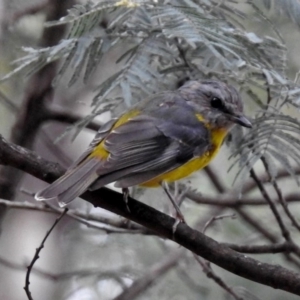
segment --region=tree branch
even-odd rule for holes
[[[44,116],[47,102],[52,100],[53,96],[53,89],[52,82],[55,76],[57,63],[51,63],[44,67],[31,77],[26,88],[24,98],[16,116],[16,121],[12,129],[10,140],[14,143],[30,149],[32,145],[40,126],[44,120]],[[15,190],[20,180],[21,176],[19,172],[10,168],[6,168],[5,170],[1,170],[0,193],[0,198],[2,198],[10,200],[14,198]],[[44,2],[47,6],[46,21],[58,20],[60,18],[66,13],[66,9],[70,7],[72,0],[55,0]],[[52,27],[46,28],[45,27],[39,47],[49,47],[57,44],[59,40],[63,37],[65,27],[59,26]],[[2,210],[0,216],[3,214],[4,210]]]
[[[132,222],[128,222],[128,220],[112,218],[103,217],[100,215],[96,215],[79,211],[80,210],[69,209],[66,215],[71,218],[90,227],[94,226],[90,222],[103,224],[108,226],[111,228],[122,229],[116,232],[120,233],[122,232],[126,233],[137,234],[153,235],[153,232],[147,231],[147,229],[137,224]],[[50,213],[60,215],[64,210],[54,205],[46,204],[39,204],[26,202],[14,201],[13,202],[8,200],[0,199],[0,204],[7,208],[20,209],[41,212]],[[109,228],[97,228],[105,231],[109,231]]]
[[[46,110],[44,121],[53,122],[59,122],[68,124],[72,124],[77,122],[83,118],[78,115],[74,115],[68,112],[61,111],[52,109],[47,109],[47,112]],[[97,132],[101,126],[99,123],[91,121],[85,127],[94,131]]]
[[[270,286],[277,289],[281,289],[295,294],[300,295],[300,274],[277,265],[273,265],[261,262],[239,253],[221,244],[184,224],[179,224],[175,233],[172,232],[175,219],[160,212],[155,209],[129,197],[128,200],[129,212],[123,199],[123,195],[107,188],[102,188],[93,192],[85,192],[81,197],[95,206],[103,208],[127,218],[144,226],[161,236],[170,239],[174,237],[174,241],[180,245],[211,262],[235,274],[253,281]],[[63,174],[63,170],[57,165],[47,161],[38,156],[33,152],[7,142],[2,138],[0,141],[0,162],[20,169],[42,180],[51,182]],[[3,151],[3,144],[6,145]]]
[[[294,251],[295,247],[294,244],[286,241],[285,242],[268,245],[241,245],[226,243],[221,244],[232,249],[239,252],[244,253],[258,254],[275,253],[281,253],[283,252],[288,253]]]
[[[166,255],[159,261],[149,268],[146,272],[144,276],[142,276],[133,282],[131,286],[123,291],[123,292],[112,300],[132,300],[136,298],[162,276],[167,273],[170,269],[174,268],[179,262],[184,253],[181,248],[181,250],[176,250]]]
[[[273,212],[275,218],[280,228],[282,235],[286,240],[287,241],[294,244],[295,248],[294,249],[295,254],[299,257],[300,257],[300,250],[299,246],[295,244],[291,237],[290,231],[289,231],[282,218],[279,212],[262,183],[260,182],[258,177],[253,169],[250,169],[250,174],[253,179],[256,183],[262,195],[268,203],[272,212]]]
[[[40,257],[39,255],[41,251],[44,247],[44,245],[49,236],[53,230],[63,217],[67,211],[68,209],[66,208],[63,212],[55,221],[51,227],[47,232],[40,245],[36,250],[35,254],[31,262],[27,268],[26,276],[25,281],[25,285],[24,289],[29,300],[33,300],[29,287],[30,283],[30,275],[32,270],[35,263],[39,258]]]

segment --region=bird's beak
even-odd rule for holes
[[[252,128],[252,124],[251,123],[244,115],[239,115],[241,116],[233,116],[232,119],[233,122],[240,125],[248,128]]]

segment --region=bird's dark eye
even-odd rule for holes
[[[219,98],[217,97],[213,97],[211,100],[211,106],[214,108],[221,110],[223,110],[225,106],[224,105],[223,101]]]

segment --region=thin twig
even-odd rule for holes
[[[52,83],[56,73],[58,62],[54,62],[46,65],[38,71],[28,80],[23,97],[21,105],[15,117],[15,122],[12,128],[10,136],[10,140],[14,143],[28,148],[32,147],[39,129],[44,121],[44,115],[47,103],[51,102],[54,95],[54,91]],[[16,192],[16,188],[23,174],[17,169],[6,167],[1,170],[0,197],[8,200],[12,200]],[[49,0],[41,6],[47,6],[46,14],[46,21],[58,20],[66,14],[67,9],[72,6],[72,0]],[[66,26],[62,25],[46,28],[44,28],[39,44],[40,47],[50,47],[57,44],[62,38],[65,32]],[[0,220],[4,214],[5,210],[0,210]],[[29,13],[27,9],[26,14]]]
[[[83,119],[82,118],[82,117],[78,115],[74,115],[69,112],[61,111],[47,108],[46,112],[45,113],[45,117],[44,121],[52,122],[54,121],[69,124],[73,124]],[[100,122],[91,121],[89,122],[88,122],[85,128],[92,130],[97,132],[101,126],[102,125],[98,123]]]
[[[43,128],[41,128],[40,133],[41,140],[43,141],[45,145],[49,150],[50,152],[54,154],[54,156],[58,158],[60,163],[65,167],[67,168],[71,164],[72,160],[68,157],[62,149],[56,145],[49,135],[47,131]]]
[[[199,204],[212,205],[226,207],[234,207],[248,206],[246,205],[253,206],[264,206],[269,204],[263,199],[258,197],[243,196],[242,198],[238,198],[237,195],[230,193],[222,194],[217,196],[203,195],[198,193],[194,191],[189,190],[186,194],[187,198]],[[285,197],[286,202],[300,202],[300,193],[296,192],[290,194]],[[281,202],[277,201],[273,201],[276,204]]]
[[[184,253],[182,249],[180,249],[166,255],[158,262],[154,264],[151,268],[148,269],[144,276],[141,277],[134,281],[130,287],[124,290],[121,294],[114,298],[114,300],[132,300],[139,296],[143,292],[148,288],[157,280],[172,268],[176,267]]]
[[[181,207],[182,204],[186,198],[186,195],[189,189],[189,187],[185,185],[181,188],[180,189],[179,184],[176,180],[174,183],[174,196],[179,207]]]
[[[87,226],[87,227],[96,229],[104,231],[107,233],[115,233],[138,234],[153,235],[153,232],[151,232],[139,225],[134,223],[122,220],[114,220],[111,218],[102,217],[98,215],[93,215],[79,211],[80,210],[69,209],[66,215],[71,218]],[[63,210],[49,203],[47,205],[43,204],[35,204],[27,202],[11,201],[0,199],[0,205],[4,205],[6,208],[21,209],[44,212],[48,213],[61,214]],[[98,222],[96,223],[91,223],[90,221]]]
[[[235,208],[235,209],[246,222],[252,227],[259,232],[272,243],[278,243],[278,238],[274,234],[267,230],[265,226],[258,220],[253,217],[250,213],[245,210],[244,210],[239,207]],[[300,263],[296,258],[292,256],[287,253],[284,253],[285,258],[290,262],[291,262],[300,269]]]
[[[269,176],[269,178],[278,196],[279,201],[281,204],[286,214],[290,219],[293,226],[299,231],[300,231],[300,225],[292,214],[289,209],[286,201],[278,184],[277,185],[277,181],[271,176],[269,168],[265,158],[261,156],[261,160]]]
[[[2,99],[1,102],[3,102],[8,109],[13,113],[17,113],[19,109],[18,108],[16,104],[11,100],[1,91],[0,92],[0,98]]]
[[[48,271],[38,268],[37,267],[31,270],[31,273],[38,275],[48,280],[54,281],[61,281],[70,279],[72,277],[84,277],[95,276],[99,279],[103,278],[104,279],[111,278],[118,282],[124,288],[126,288],[122,279],[122,277],[132,269],[128,266],[112,271],[103,271],[103,268],[97,269],[83,269],[66,272],[56,273],[52,273]],[[6,259],[0,256],[0,264],[4,266],[13,270],[22,271],[26,270],[26,265],[13,262]]]
[[[281,230],[281,232],[283,236],[287,241],[291,241],[291,238],[289,230],[288,230],[283,221],[276,207],[265,188],[262,183],[261,183],[254,170],[252,168],[250,171],[250,174],[253,179],[256,183],[262,195],[269,205],[274,215]]]
[[[225,214],[223,215],[214,216],[209,220],[208,220],[203,228],[202,233],[204,234],[205,232],[208,228],[210,226],[216,221],[219,220],[223,220],[224,218],[228,218],[235,219],[236,217],[236,215],[234,214]]]
[[[46,234],[40,245],[36,250],[35,254],[31,262],[27,268],[27,270],[25,280],[25,285],[24,289],[29,300],[33,300],[29,287],[30,283],[30,275],[32,270],[35,263],[39,258],[39,255],[41,251],[44,247],[44,245],[47,239],[53,230],[60,221],[64,216],[67,212],[68,210],[66,207],[63,212],[55,221],[49,230]]]
[[[142,227],[138,229],[120,228],[120,227],[105,223],[106,222],[96,223],[92,223],[89,221],[77,215],[74,212],[68,211],[67,215],[74,220],[78,221],[80,223],[87,226],[89,228],[101,230],[108,234],[114,233],[123,234],[141,234],[145,232],[147,231]],[[60,208],[56,207],[53,205],[48,204],[49,207],[53,210],[59,213],[61,210]],[[119,223],[123,228],[124,226],[124,221],[123,223]],[[106,221],[109,219],[101,219]]]
[[[206,285],[205,287],[205,283],[201,283],[204,285],[200,285],[197,277],[193,276],[188,268],[184,265],[178,264],[176,271],[181,281],[185,283],[185,284],[190,290],[194,290],[194,292],[198,295],[204,294],[208,292],[209,289]]]
[[[185,219],[183,214],[182,213],[178,204],[178,200],[174,197],[176,197],[176,195],[174,195],[170,189],[169,184],[163,180],[162,185],[161,185],[165,192],[172,204],[176,212],[176,216],[177,222],[185,222]],[[175,230],[177,226],[176,224],[178,223],[175,223],[174,231]]]
[[[224,245],[236,251],[243,253],[259,254],[280,253],[284,252],[285,253],[293,252],[295,247],[293,243],[288,242],[284,241],[286,242],[267,245],[241,245],[226,243],[222,243],[222,245]]]
[[[234,299],[239,300],[244,300],[244,299],[238,296],[221,278],[214,272],[210,266],[209,262],[205,261],[204,262],[201,258],[194,254],[194,256],[196,260],[201,266],[203,270],[203,271],[206,275],[206,276],[214,281],[222,288],[231,295],[232,295]]]
[[[261,183],[254,170],[252,169],[251,168],[250,173],[250,174],[253,179],[256,183],[262,195],[268,203],[274,215],[281,230],[282,235],[286,240],[287,241],[294,244],[294,249],[293,253],[300,257],[300,247],[294,243],[292,239],[289,231],[285,225],[276,207],[262,183]]]
[[[217,176],[217,174],[214,170],[212,166],[208,166],[204,169],[207,175],[210,179],[211,181],[214,185],[218,192],[219,191],[220,193],[224,193],[228,190],[227,189],[225,185],[221,180],[220,176]]]
[[[243,187],[242,192],[244,194],[254,191],[252,190],[257,187],[256,183],[252,180],[247,180],[249,181],[246,181]],[[290,173],[285,169],[280,169],[282,170],[278,170],[276,178],[277,178],[277,180],[281,179],[285,179],[286,177],[290,177]],[[264,184],[265,183],[269,183],[269,178],[268,174],[265,173],[263,174],[258,175],[259,180]],[[294,170],[295,175],[299,175],[300,173],[300,167],[296,167]]]
[[[235,208],[235,209],[243,219],[245,221],[253,228],[258,232],[260,233],[266,238],[273,243],[277,243],[278,242],[278,238],[275,234],[270,232],[262,222],[258,218],[253,216],[253,214],[252,214],[245,209],[243,209],[239,207]]]
[[[204,272],[207,276],[208,278],[212,278],[215,282],[230,294],[236,299],[239,300],[243,300],[243,298],[238,297],[230,287],[226,285],[224,281],[217,275],[212,270],[209,265],[209,262],[205,261],[203,261],[200,257],[195,254],[194,255],[195,258],[202,267]],[[222,194],[222,193],[226,193],[227,190],[225,186],[218,175],[214,171],[211,166],[209,166],[205,168],[206,173],[217,190]],[[210,224],[214,221],[212,217],[205,225],[203,229],[204,232]],[[216,220],[219,217],[215,217]],[[222,210],[219,209],[220,213]]]

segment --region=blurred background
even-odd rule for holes
[[[178,245],[155,236],[138,233],[108,225],[98,220],[106,219],[118,223],[127,222],[121,218],[78,199],[71,204],[71,208],[92,218],[86,225],[66,216],[55,229],[47,241],[31,275],[30,288],[34,299],[66,299],[71,300],[114,299],[139,279],[144,285],[142,292],[134,296],[123,295],[120,299],[170,299],[174,300],[205,299],[233,299],[205,275],[200,265],[196,263],[192,254],[182,250]],[[26,267],[31,260],[38,246],[58,214],[19,208],[10,208],[1,215],[0,256],[0,300],[17,300],[26,298],[24,291]],[[23,56],[21,46],[32,47],[49,46],[55,40],[45,34],[43,25],[50,10],[57,5],[56,1],[0,0],[0,76],[2,77],[13,69],[11,62]],[[214,215],[236,215],[214,222],[205,233],[220,242],[247,244],[264,244],[268,239],[244,218],[232,208],[196,204],[187,199],[181,207],[189,225],[202,231],[206,222]],[[91,102],[95,93],[95,86],[121,68],[114,63],[125,50],[117,47],[106,53],[101,65],[86,84],[79,81],[71,87],[66,87],[66,79],[62,78],[51,94],[52,99],[50,103],[55,111],[73,115],[75,121],[91,113]],[[83,129],[73,141],[73,132],[68,123],[57,120],[44,123],[30,143],[33,150],[48,160],[57,162],[66,167],[85,150],[95,133],[92,129]],[[16,128],[18,114],[32,87],[29,78],[20,73],[0,85],[0,134],[9,140]],[[225,146],[212,164],[210,171],[199,172],[183,182],[205,195],[218,199],[219,194],[208,173],[216,174],[226,188],[230,190],[237,171],[235,167],[228,173],[231,163],[228,159],[231,150]],[[299,297],[243,279],[213,265],[215,272],[244,299],[294,300]],[[277,14],[276,10],[265,8],[265,13],[281,33],[287,46],[288,60],[288,78],[294,78],[300,67],[299,54],[300,48],[298,27],[289,16]],[[150,205],[169,214],[174,213],[161,189],[149,190],[134,189],[133,196]],[[24,175],[17,188],[15,201],[35,204],[32,195],[47,184],[29,175]],[[277,224],[267,205],[246,207],[249,215],[262,222],[264,228],[273,236],[278,236]],[[260,254],[253,257],[268,263],[279,264],[299,271],[299,264],[289,261],[287,256],[279,254]],[[269,35],[272,30],[258,22],[252,22],[250,17],[242,26],[259,36]],[[280,180],[283,192],[297,194],[299,188],[293,179],[287,177]],[[93,122],[100,125],[111,117],[111,113],[107,112],[96,117]],[[239,2],[236,6],[246,14],[255,15],[255,10]],[[253,187],[248,194],[249,198],[260,199],[260,193]],[[246,104],[247,115],[253,115],[255,108],[250,102]],[[299,113],[293,108],[286,107],[286,112],[298,118]],[[299,204],[293,202],[291,206],[296,218]],[[259,96],[264,100],[266,93],[260,92]],[[299,234],[295,234],[294,240],[299,242]],[[153,273],[155,281],[146,277]],[[258,172],[263,169],[258,163],[256,167]],[[119,106],[116,113],[121,112],[124,106]],[[64,1],[67,8],[72,2]],[[256,0],[258,6],[264,1]],[[59,41],[62,35],[56,37]]]

